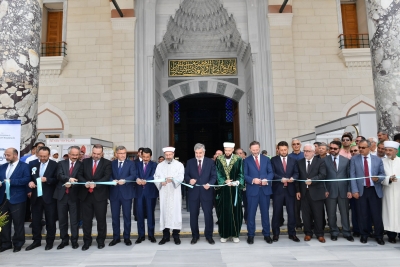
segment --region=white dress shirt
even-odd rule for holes
[[[7,168],[6,171],[6,178],[9,179],[10,179],[10,178],[12,175],[15,169],[18,164],[19,160],[16,161],[11,164],[12,163],[10,163]]]
[[[369,180],[370,178],[370,186],[374,186],[374,183],[371,178],[372,177],[371,168],[371,154],[368,154],[367,159],[369,171],[370,176]],[[364,171],[364,157],[366,156],[361,155],[362,159],[362,163],[363,169]],[[364,182],[364,186],[366,186],[366,179],[364,179],[363,184]]]

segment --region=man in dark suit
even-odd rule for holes
[[[295,203],[296,195],[296,187],[294,182],[298,179],[298,168],[296,160],[288,156],[288,143],[284,141],[278,142],[278,152],[279,154],[271,159],[271,163],[274,174],[274,182],[272,183],[273,199],[273,216],[272,221],[273,241],[276,242],[279,240],[281,215],[283,212],[283,207],[285,203],[288,216],[288,230],[289,238],[295,242],[299,242],[300,241],[296,235]]]
[[[78,226],[79,214],[78,215],[79,207],[78,209],[79,201],[78,196],[80,185],[71,185],[71,183],[78,182],[77,175],[82,163],[78,160],[80,152],[80,148],[77,146],[71,146],[68,150],[68,159],[60,162],[59,161],[57,174],[58,183],[54,193],[54,197],[57,201],[57,205],[59,224],[61,243],[57,248],[58,250],[63,248],[69,244],[68,225],[68,213],[70,218],[71,238],[72,248],[75,249],[79,248],[78,241],[79,230]]]
[[[324,217],[324,202],[328,194],[324,182],[318,182],[318,180],[324,180],[326,176],[325,160],[315,157],[315,146],[311,144],[305,144],[303,149],[305,158],[298,161],[299,179],[300,181],[296,182],[297,199],[301,199],[301,205],[305,236],[303,241],[310,241],[313,234],[312,225],[314,221],[314,232],[320,242],[325,244],[323,223]]]
[[[215,244],[212,236],[214,227],[212,211],[213,207],[213,188],[209,186],[216,184],[216,177],[215,162],[211,159],[205,157],[205,145],[198,143],[194,147],[195,157],[187,161],[184,178],[186,183],[189,183],[195,187],[188,189],[188,198],[190,210],[190,223],[192,234],[191,244],[196,244],[200,237],[199,230],[198,221],[200,206],[202,207],[204,215],[205,225],[205,229],[204,233],[207,241],[210,244]]]
[[[135,242],[135,244],[139,244],[145,240],[145,215],[147,215],[148,239],[153,243],[157,242],[154,236],[155,228],[155,217],[154,213],[159,192],[157,188],[154,183],[147,183],[146,180],[154,180],[154,174],[157,167],[157,163],[151,161],[152,154],[152,150],[149,148],[144,148],[142,151],[142,161],[135,161],[136,165],[137,175],[135,191],[135,200],[137,204],[137,220],[138,238]]]
[[[14,247],[13,252],[19,252],[24,244],[25,242],[25,231],[24,227],[25,209],[27,197],[26,192],[26,188],[30,180],[30,176],[28,164],[18,161],[18,151],[14,148],[8,148],[4,154],[7,163],[0,166],[0,209],[3,214],[8,213],[8,222],[2,229],[0,232],[1,243],[0,252],[10,249]],[[11,222],[14,226],[14,235],[11,239]],[[6,194],[7,183],[9,186],[9,195]]]
[[[57,162],[49,159],[50,155],[50,149],[47,147],[40,147],[38,157],[40,161],[32,165],[31,172],[31,181],[29,184],[29,191],[31,203],[32,219],[32,233],[34,242],[25,249],[28,251],[40,246],[41,246],[42,234],[41,236],[42,224],[41,224],[43,209],[45,214],[46,228],[46,245],[45,250],[49,250],[53,248],[53,244],[55,239],[56,230],[57,206],[57,202],[53,197],[57,182],[57,170],[58,166]],[[42,195],[40,195],[40,185],[42,189]]]
[[[369,140],[363,140],[358,143],[360,154],[353,157],[350,162],[350,177],[367,177],[369,178],[353,180],[351,182],[352,195],[356,200],[358,216],[358,221],[361,234],[360,243],[367,243],[369,234],[368,219],[371,215],[374,228],[376,241],[380,245],[384,245],[383,236],[384,231],[382,217],[382,199],[383,195],[381,182],[385,179],[385,173],[382,160],[376,156],[370,154],[370,149],[371,144]]]
[[[142,147],[141,147],[138,149],[137,156],[134,160],[135,164],[140,163],[142,163],[142,153],[144,148]],[[134,220],[137,221],[137,207],[136,198],[134,198],[133,201],[133,210]],[[145,213],[146,215],[146,210]]]
[[[107,231],[106,215],[107,211],[107,200],[109,197],[109,185],[97,185],[93,182],[105,182],[109,181],[112,173],[111,162],[103,157],[103,146],[99,144],[93,145],[92,153],[92,157],[83,160],[78,173],[78,181],[86,184],[80,187],[79,196],[83,213],[83,222],[84,244],[81,250],[86,251],[91,246],[92,240],[92,224],[93,216],[95,215],[97,222],[97,229],[98,235],[96,239],[98,245],[98,249],[103,249]]]
[[[352,197],[351,190],[351,183],[348,179],[347,181],[334,181],[325,183],[328,191],[328,197],[325,202],[327,210],[329,227],[332,241],[336,241],[339,234],[339,229],[337,225],[337,208],[338,206],[341,217],[342,231],[344,237],[350,242],[355,241],[351,234],[349,219],[349,201]],[[350,160],[338,154],[341,147],[341,141],[332,141],[329,146],[330,154],[324,158],[326,167],[326,180],[344,179],[349,177],[349,170]]]
[[[248,212],[247,225],[248,235],[247,244],[254,244],[255,228],[255,217],[258,206],[260,206],[262,228],[262,232],[264,239],[268,244],[272,244],[272,240],[270,236],[269,208],[270,202],[270,196],[272,193],[272,180],[274,176],[271,164],[270,159],[260,153],[260,143],[256,141],[250,142],[250,152],[253,154],[244,160],[244,175],[246,183],[246,190],[248,206]]]
[[[118,146],[116,149],[116,153],[117,159],[112,162],[112,174],[110,179],[116,182],[116,186],[110,186],[110,202],[112,217],[113,239],[109,244],[109,246],[113,246],[120,242],[120,212],[122,207],[124,226],[123,236],[124,242],[127,246],[133,245],[130,239],[131,227],[131,218],[132,200],[134,197],[134,185],[133,181],[136,180],[137,174],[135,163],[133,161],[127,160],[127,149],[123,146]]]

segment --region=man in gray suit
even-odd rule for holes
[[[339,208],[341,219],[343,236],[349,241],[353,242],[354,240],[351,234],[349,219],[349,201],[352,197],[351,188],[351,183],[348,179],[344,181],[336,181],[326,182],[325,184],[328,191],[328,197],[326,200],[326,205],[328,217],[328,222],[332,241],[336,241],[339,234],[339,229],[337,225],[337,215],[336,217],[337,205]],[[330,155],[324,158],[326,167],[326,180],[344,179],[349,177],[349,166],[350,160],[338,154],[341,147],[341,141],[332,141],[329,147]]]
[[[350,163],[350,177],[368,177],[363,179],[351,180],[352,195],[356,200],[357,209],[359,213],[359,225],[361,234],[360,243],[366,243],[369,235],[368,226],[367,222],[368,222],[369,211],[370,211],[374,227],[376,240],[379,245],[384,245],[383,236],[383,230],[384,232],[382,217],[382,199],[383,195],[381,182],[385,179],[385,173],[383,163],[381,159],[376,156],[370,154],[370,146],[371,144],[369,140],[364,140],[359,143],[360,154],[353,157]]]

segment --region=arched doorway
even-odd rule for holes
[[[194,156],[193,152],[193,148],[196,143],[203,143],[206,147],[206,156],[212,158],[216,150],[222,149],[222,144],[227,141],[231,142],[235,142],[238,148],[240,145],[239,120],[238,103],[232,99],[220,95],[199,93],[175,100],[169,104],[169,121],[170,125],[169,130],[169,143],[175,147],[180,161],[185,162]]]

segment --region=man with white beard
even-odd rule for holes
[[[384,227],[388,236],[390,243],[396,243],[396,237],[397,233],[400,233],[400,213],[398,212],[400,209],[400,185],[397,181],[396,176],[400,176],[400,158],[396,156],[400,144],[394,141],[385,141],[384,144],[385,148],[386,158],[382,159],[384,167],[385,173],[387,176],[382,183],[384,185],[383,189],[382,212],[382,216]]]
[[[172,235],[177,246],[181,243],[179,236],[180,231],[182,227],[182,219],[181,204],[182,200],[181,191],[181,184],[184,178],[184,168],[183,164],[176,160],[174,160],[174,156],[175,148],[171,147],[165,147],[163,149],[165,160],[158,164],[154,176],[154,180],[163,180],[163,182],[156,182],[155,184],[159,190],[160,206],[160,228],[163,232],[163,237],[159,244],[162,245],[170,241],[170,229],[172,229]]]

